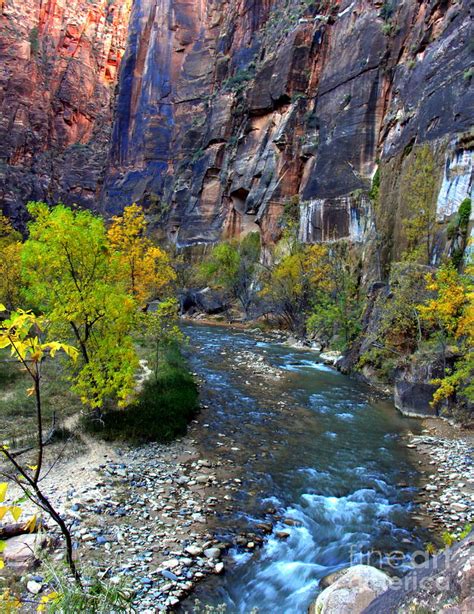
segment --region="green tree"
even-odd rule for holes
[[[432,293],[429,299],[418,306],[421,317],[428,329],[430,334],[440,341],[444,358],[445,356],[447,343],[457,344],[457,351],[459,355],[452,368],[445,368],[445,376],[433,381],[438,387],[433,398],[433,405],[437,405],[442,401],[454,397],[459,391],[472,402],[474,398],[474,269],[472,262],[467,265],[465,274],[459,274],[452,262],[443,264],[437,271],[426,276],[426,287]]]
[[[215,246],[206,262],[201,266],[201,273],[206,281],[215,287],[223,289],[229,299],[239,301],[246,317],[250,316],[251,308],[254,302],[256,294],[255,276],[258,268],[260,253],[260,238],[258,233],[250,233],[239,241],[224,242]]]
[[[114,217],[107,234],[108,242],[119,264],[116,268],[120,277],[125,283],[126,291],[142,306],[152,299],[156,299],[175,278],[175,273],[171,267],[168,256],[160,247],[153,245],[150,238],[146,236],[147,224],[142,207],[135,204],[124,208],[123,215]]]
[[[424,337],[424,331],[418,307],[419,303],[428,297],[425,278],[429,268],[415,263],[399,263],[392,263],[388,288],[380,291],[371,310],[371,322],[365,333],[363,341],[366,348],[359,361],[358,367],[371,366],[382,380],[391,382],[394,369],[402,363],[406,357],[417,352]]]
[[[429,145],[425,144],[413,150],[414,161],[409,167],[404,179],[404,190],[406,201],[407,217],[402,220],[407,242],[407,248],[404,254],[404,260],[430,265],[436,221],[435,199],[437,183],[435,161]]]
[[[184,336],[179,327],[179,306],[178,301],[174,298],[170,298],[160,302],[155,306],[142,315],[142,328],[145,338],[150,344],[152,348],[151,360],[150,361],[156,383],[159,379],[160,368],[167,349],[184,343]]]
[[[23,274],[26,284],[26,296],[32,306],[47,316],[54,336],[66,342],[72,337],[79,348],[82,358],[74,375],[74,388],[80,395],[83,402],[94,408],[101,408],[107,398],[124,405],[134,388],[134,377],[138,361],[131,337],[131,333],[136,311],[136,302],[126,291],[117,269],[121,262],[109,248],[106,231],[103,221],[88,211],[74,211],[60,204],[52,209],[43,203],[30,203],[28,209],[33,219],[29,226],[29,238],[24,244],[22,256]]]
[[[357,279],[352,270],[347,245],[339,242],[329,248],[328,253],[329,276],[331,283],[326,285],[315,294],[312,314],[308,318],[308,330],[316,334],[320,340],[336,343],[340,348],[345,349],[355,337],[361,328],[359,324],[361,308],[358,293]]]

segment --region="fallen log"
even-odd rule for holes
[[[27,534],[31,532],[30,527],[26,521],[21,523],[13,523],[0,526],[0,540],[4,540],[22,535]],[[33,532],[37,532],[39,529],[44,529],[46,528],[44,524],[42,524],[40,520],[38,520],[35,527]]]

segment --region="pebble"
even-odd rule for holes
[[[166,569],[161,571],[161,575],[169,580],[176,581],[178,580],[178,576],[176,575],[172,572]]]
[[[201,554],[202,552],[202,548],[198,546],[192,545],[191,546],[187,546],[184,551],[192,556],[197,556]]]
[[[31,580],[27,582],[27,589],[31,594],[36,595],[41,592],[42,588],[43,588],[43,584],[34,580]]]

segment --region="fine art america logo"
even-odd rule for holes
[[[391,574],[391,590],[397,590],[412,591],[430,587],[443,591],[450,589],[450,574],[439,573],[450,568],[450,550],[443,551],[442,556],[431,556],[429,552],[422,550],[417,550],[408,554],[401,551],[383,552],[372,550],[362,553],[351,546],[350,559],[350,565],[368,565],[388,572],[392,571],[396,574],[403,570],[407,573],[401,577]]]

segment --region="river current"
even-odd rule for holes
[[[218,529],[224,538],[237,526],[253,527],[264,520],[269,509],[277,510],[275,525],[261,547],[252,552],[236,548],[231,550],[226,560],[226,573],[202,584],[187,602],[183,611],[191,611],[194,598],[211,605],[226,604],[228,613],[248,613],[255,609],[262,614],[303,614],[317,594],[320,578],[357,561],[387,567],[394,563],[400,573],[414,551],[422,548],[422,534],[411,519],[418,474],[410,462],[404,435],[420,430],[419,423],[401,416],[391,402],[380,398],[368,387],[323,364],[316,352],[296,349],[230,328],[192,324],[183,326],[190,340],[189,351],[192,367],[203,382],[203,402],[209,405],[203,418],[206,422],[200,447],[210,457],[218,446],[236,462],[242,479],[234,514],[223,515]],[[270,365],[279,375],[274,377],[251,376],[254,365]],[[393,551],[404,553],[405,561],[399,554],[389,559]],[[289,533],[288,538],[281,539],[281,531]]]

